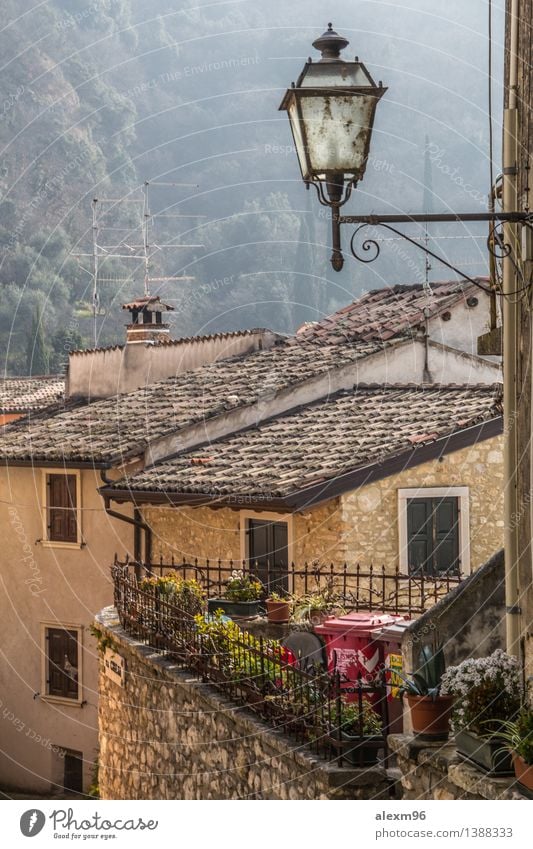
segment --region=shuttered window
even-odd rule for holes
[[[408,565],[411,574],[424,574],[430,576],[437,576],[444,573],[459,573],[459,506],[457,497],[446,498],[415,498],[407,500]]]
[[[278,522],[250,519],[247,527],[250,570],[263,584],[269,592],[274,591],[279,593],[288,590],[288,527],[286,522]]]
[[[78,678],[79,662],[79,644],[78,631],[58,628],[47,628],[45,633],[46,639],[47,661],[47,695],[78,700],[79,696],[79,682]]]
[[[47,521],[48,539],[52,541],[78,543],[77,494],[77,482],[76,475],[66,474],[48,474],[47,479]]]

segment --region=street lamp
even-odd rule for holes
[[[320,202],[332,209],[332,267],[339,272],[344,264],[341,242],[341,224],[357,225],[349,244],[354,259],[366,263],[373,262],[381,252],[375,239],[367,238],[362,245],[363,254],[357,252],[356,237],[363,228],[380,226],[409,242],[465,279],[482,288],[480,283],[416,240],[392,226],[397,223],[487,222],[492,225],[488,241],[489,250],[500,260],[511,256],[511,247],[502,237],[498,229],[503,223],[522,224],[533,230],[533,213],[520,211],[432,214],[428,213],[345,216],[339,211],[349,199],[352,191],[365,174],[376,107],[386,90],[380,81],[377,86],[366,68],[356,56],[354,62],[347,62],[339,55],[349,42],[333,30],[330,22],[327,31],[312,43],[321,53],[321,59],[314,63],[309,58],[296,84],[287,90],[279,108],[287,112],[303,179],[308,187],[312,185],[316,188]]]
[[[339,210],[349,198],[352,190],[365,174],[376,107],[386,90],[380,81],[377,86],[363,63],[356,56],[353,62],[345,61],[340,54],[349,42],[333,30],[330,22],[327,31],[313,42],[313,46],[321,52],[321,59],[315,63],[309,58],[298,80],[287,90],[279,109],[287,111],[303,180],[308,186],[313,184],[317,190],[320,202],[332,208],[333,242],[332,265],[339,272],[343,266],[343,258],[340,246],[340,225]]]

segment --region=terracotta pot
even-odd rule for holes
[[[526,788],[528,791],[533,792],[533,765],[527,765],[523,758],[515,753],[513,753],[513,764],[516,778],[519,784]]]
[[[428,696],[418,696],[407,694],[407,702],[410,709],[412,725],[414,733],[432,740],[445,740],[449,737],[450,719],[453,702],[453,696],[439,696],[434,699]]]
[[[290,615],[290,603],[283,600],[275,600],[267,599],[266,604],[268,621],[276,623],[285,623],[289,621]]]

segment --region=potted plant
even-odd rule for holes
[[[442,691],[454,697],[452,723],[458,753],[489,774],[511,774],[513,770],[511,755],[503,745],[503,739],[499,733],[500,729],[504,732],[505,722],[515,718],[520,708],[520,684],[518,660],[499,649],[487,658],[469,658],[458,665],[449,668],[443,677]]]
[[[212,614],[219,609],[228,616],[249,617],[258,615],[261,611],[262,605],[260,600],[263,593],[263,584],[251,575],[245,575],[242,570],[233,570],[226,584],[223,598],[209,598],[208,603],[208,612]]]
[[[528,708],[523,708],[515,720],[507,720],[499,725],[498,738],[504,741],[510,750],[516,779],[521,789],[525,790],[528,796],[533,794],[533,711]]]
[[[293,619],[296,624],[309,623],[313,625],[320,624],[334,612],[345,613],[344,609],[340,606],[340,596],[336,588],[334,579],[328,578],[322,586],[318,580],[316,589],[296,599],[293,608]]]
[[[291,600],[287,597],[283,597],[273,591],[266,600],[267,617],[269,622],[278,623],[286,623],[290,620],[291,606]]]
[[[419,668],[409,677],[404,677],[401,673],[397,672],[404,682],[400,690],[405,694],[410,711],[412,726],[414,733],[430,740],[445,740],[449,737],[450,717],[453,701],[453,696],[442,694],[441,689],[443,677],[445,670],[445,659],[442,644],[435,648],[427,644],[421,650],[419,657]]]
[[[342,701],[339,709],[336,704],[332,709],[330,716],[330,740],[340,751],[342,755],[351,765],[360,767],[373,765],[377,763],[379,750],[384,747],[383,726],[382,719],[374,709],[368,699],[363,697],[360,704],[356,701],[350,702]]]

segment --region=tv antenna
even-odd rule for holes
[[[71,255],[79,259],[91,258],[91,268],[86,268],[79,262],[80,267],[92,277],[92,304],[94,345],[97,345],[98,330],[97,321],[100,311],[99,284],[104,283],[130,282],[133,278],[136,269],[127,277],[102,277],[101,271],[106,260],[117,259],[124,261],[133,261],[143,268],[143,287],[145,297],[150,295],[151,284],[173,281],[193,281],[195,277],[186,275],[152,276],[153,258],[163,250],[204,248],[204,244],[158,243],[155,234],[155,223],[159,218],[178,219],[202,219],[207,216],[187,213],[152,213],[150,205],[150,187],[168,187],[197,188],[198,184],[160,181],[145,181],[142,187],[142,195],[138,197],[108,198],[92,198],[92,249],[90,253],[76,253]],[[107,216],[114,214],[119,220],[125,209],[132,210],[137,220],[127,226],[115,226],[107,222]],[[113,239],[113,233],[124,234]],[[135,244],[137,238],[141,243]],[[113,242],[107,245],[102,242]]]

